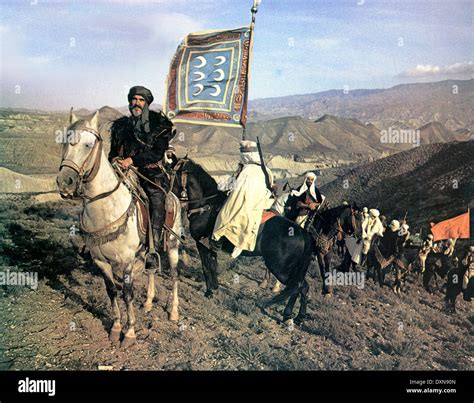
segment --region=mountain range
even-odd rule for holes
[[[316,93],[273,98],[257,99],[249,102],[249,111],[253,112],[253,117],[259,120],[265,120],[272,118],[297,115],[312,120],[327,114],[347,118],[356,118],[364,123],[371,122],[381,129],[402,124],[412,128],[418,128],[427,123],[436,121],[441,123],[450,130],[467,129],[474,132],[474,79],[468,80],[449,80],[428,83],[402,84],[386,89],[366,89],[346,91],[340,90],[333,90]]]

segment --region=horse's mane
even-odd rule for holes
[[[346,205],[341,205],[326,210],[319,213],[323,218],[332,221],[341,216],[341,215],[346,208],[350,207]]]
[[[185,166],[186,170],[190,173],[194,174],[202,187],[205,194],[219,192],[218,187],[216,182],[209,173],[205,171],[205,170],[202,166],[191,159],[187,159]]]
[[[336,219],[341,216],[345,209],[350,207],[346,205],[341,205],[316,213],[321,217],[317,217],[315,223],[313,224],[315,227],[319,227],[326,233],[331,229],[336,222]]]

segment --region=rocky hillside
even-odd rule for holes
[[[412,150],[402,152],[352,169],[349,173],[322,187],[323,193],[335,204],[348,200],[355,201],[361,206],[378,207],[383,213],[392,218],[400,218],[408,211],[408,219],[411,223],[424,228],[424,233],[429,227],[429,222],[442,220],[466,211],[474,193],[473,166],[474,140],[464,142],[441,143],[428,145],[423,145]]]
[[[0,193],[13,193],[36,192],[50,192],[56,190],[56,185],[54,177],[38,177],[19,174],[8,169],[0,167]]]
[[[298,116],[292,116],[250,123],[247,128],[247,138],[252,139],[260,138],[267,162],[280,178],[294,177],[309,170],[330,168],[360,164],[413,148],[413,141],[409,139],[382,141],[383,130],[372,123],[365,124],[354,118],[343,118],[330,115],[324,115],[315,120],[311,120]],[[2,142],[0,149],[0,166],[24,174],[56,173],[58,169],[60,160],[61,139],[67,130],[68,114],[53,112],[31,112],[2,109],[0,113],[0,138]],[[177,135],[173,142],[180,156],[188,155],[195,159],[214,175],[220,175],[234,171],[238,159],[241,130],[211,126],[177,124]],[[420,127],[419,131],[411,130],[409,134],[419,136],[421,145],[440,142],[463,141],[470,138],[470,133],[468,128],[454,132],[447,129],[441,122],[431,122]],[[109,145],[109,130],[111,121],[123,116],[121,112],[105,105],[100,110],[100,129],[104,139],[106,153]],[[409,129],[409,123],[398,121],[388,129],[396,131]],[[86,116],[89,111],[81,109],[76,112],[81,116]]]

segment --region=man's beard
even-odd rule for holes
[[[134,105],[136,106],[131,107],[130,110],[131,114],[135,117],[138,117],[142,115],[143,111],[141,107]],[[138,109],[135,109],[136,108]]]

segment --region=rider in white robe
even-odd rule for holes
[[[222,237],[226,237],[235,247],[231,257],[237,258],[243,250],[253,251],[255,248],[258,230],[261,221],[263,210],[270,208],[274,201],[271,197],[272,193],[266,188],[265,176],[262,169],[256,143],[251,141],[241,141],[241,157],[242,165],[241,170],[234,182],[232,186],[232,190],[217,217],[212,237],[212,241],[219,241]],[[267,168],[271,185],[273,185],[273,177],[271,171]]]

